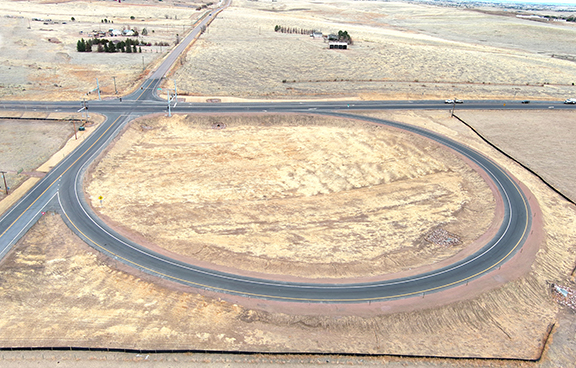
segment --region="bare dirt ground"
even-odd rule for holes
[[[105,96],[114,96],[114,81],[112,77],[116,77],[116,87],[120,94],[128,93],[135,85],[157,62],[163,58],[176,41],[177,35],[182,36],[189,28],[206,10],[196,11],[197,6],[204,5],[203,1],[190,1],[168,0],[152,4],[147,1],[124,1],[120,3],[100,0],[88,1],[15,1],[1,0],[0,6],[0,99],[61,99],[70,100],[86,98],[96,98],[96,94],[86,95],[87,92],[96,88],[96,77]],[[77,40],[89,38],[92,31],[115,29],[121,30],[135,28],[140,32],[146,27],[148,35],[138,37],[143,41],[152,43],[167,42],[171,46],[142,46],[142,53],[79,53],[76,49]],[[34,17],[43,21],[32,21]],[[113,37],[122,40],[126,37]],[[103,23],[104,18],[110,22]]]
[[[563,99],[574,93],[576,63],[551,57],[554,55],[574,55],[576,27],[569,24],[547,24],[459,9],[390,2],[363,2],[331,1],[310,3],[305,1],[279,2],[258,2],[239,0],[217,18],[187,56],[187,62],[173,75],[181,92],[194,96],[229,96],[259,98],[304,98],[341,97],[369,99],[411,99],[460,97],[465,98],[499,98],[528,97],[538,99]],[[323,41],[304,35],[273,32],[276,25],[321,31],[325,34],[346,30],[355,42],[348,50],[329,50]]]
[[[495,219],[495,202],[490,189],[479,175],[455,154],[430,141],[410,134],[363,123],[313,116],[271,115],[267,116],[178,116],[171,118],[151,118],[135,121],[92,172],[87,191],[95,209],[106,218],[149,242],[175,253],[234,269],[311,278],[339,278],[377,276],[435,263],[458,253],[484,234]],[[99,196],[105,197],[105,205],[100,205]]]

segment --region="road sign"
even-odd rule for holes
[[[100,201],[103,200],[103,196],[99,196],[98,198]]]

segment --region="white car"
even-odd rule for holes
[[[454,99],[454,103],[459,104],[465,103],[464,102],[464,101],[459,99]]]
[[[455,101],[451,99],[447,99],[443,102],[446,104],[453,104]]]
[[[462,104],[463,102],[463,100],[457,99],[447,99],[443,102],[446,104]]]
[[[576,104],[576,98],[568,98],[570,99],[566,99],[564,102],[564,104]]]

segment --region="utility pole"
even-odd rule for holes
[[[118,94],[116,83],[116,76],[111,77],[113,78],[114,82],[115,94]]]
[[[142,65],[144,71],[145,69],[144,56],[142,54]]]
[[[77,141],[77,133],[75,125],[75,120],[73,119],[71,119],[71,121],[73,124],[73,126],[75,138]]]
[[[98,98],[100,102],[101,100],[101,96],[100,91],[98,78],[96,78],[97,86]]]
[[[8,195],[9,193],[7,184],[5,176],[6,172],[4,171],[0,171],[0,173],[2,173],[3,180],[4,182],[5,190],[5,194]]]
[[[178,101],[177,98],[177,89],[175,81],[174,82],[174,94],[171,98],[170,93],[171,89],[166,89],[167,93],[168,109],[168,116],[171,117],[171,107],[172,109],[171,103],[172,101],[176,101],[174,105],[175,108],[176,106]]]
[[[171,104],[170,91],[171,90],[167,89],[167,93],[168,109],[168,116],[171,117]]]

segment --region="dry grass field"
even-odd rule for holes
[[[569,332],[573,317],[569,317],[553,302],[549,292],[548,282],[571,283],[569,276],[573,266],[576,241],[576,211],[538,180],[490,148],[460,123],[443,112],[386,112],[377,115],[390,119],[407,122],[441,132],[484,153],[505,167],[526,184],[541,206],[545,236],[541,247],[527,273],[518,279],[503,279],[497,274],[490,277],[500,281],[502,287],[440,307],[388,314],[384,303],[380,315],[356,316],[303,315],[297,308],[291,313],[275,311],[273,306],[262,304],[257,308],[228,301],[226,295],[204,295],[137,273],[90,250],[66,228],[57,216],[45,216],[39,223],[1,264],[0,273],[2,293],[1,345],[76,344],[80,346],[179,348],[255,351],[361,352],[365,353],[535,358],[539,355],[549,326],[556,324],[542,367],[562,366],[574,360],[573,342]],[[183,133],[186,119],[175,117],[157,126],[151,120],[126,131],[124,139],[141,135],[169,137],[168,130]],[[195,119],[198,128],[204,127],[204,138],[243,133],[232,123],[223,130],[210,129],[216,121],[208,119],[202,123]],[[451,160],[432,151],[429,162],[418,164],[428,167],[447,165]],[[152,153],[155,140],[142,140],[135,147]],[[123,146],[121,138],[110,153],[120,149],[126,156],[132,149]],[[424,159],[407,144],[397,147]],[[125,162],[115,170],[131,171]],[[156,145],[158,152],[167,153],[165,145]],[[384,142],[392,142],[395,136],[383,135]],[[351,145],[351,151],[362,150],[362,145]],[[246,155],[251,151],[247,148],[235,153]],[[198,153],[209,155],[205,148],[198,148]],[[235,192],[236,197],[246,196],[246,192]],[[105,201],[104,210],[115,201]],[[268,130],[279,127],[270,123]],[[163,201],[175,199],[165,195]],[[215,152],[225,152],[220,146]]]
[[[575,92],[576,63],[551,57],[554,55],[576,55],[576,26],[569,24],[547,24],[459,9],[390,2],[360,2],[338,1],[312,2],[300,1],[258,2],[238,0],[211,24],[208,31],[188,54],[187,62],[173,75],[182,93],[203,96],[229,96],[259,98],[300,98],[341,97],[369,99],[414,99],[459,97],[464,98],[506,98],[563,99]],[[325,35],[346,29],[355,42],[348,50],[329,50],[326,42],[305,35],[276,33],[273,28],[277,25],[322,31]]]
[[[368,277],[411,270],[458,256],[494,224],[495,199],[483,179],[457,156],[422,138],[349,120],[265,115],[257,116],[206,116],[139,119],[132,124],[89,172],[86,190],[94,209],[123,234],[181,258],[237,272],[289,279],[299,277],[327,280]],[[136,271],[93,250],[73,234],[57,214],[48,213],[0,263],[0,347],[57,346],[151,349],[189,349],[226,351],[351,353],[527,359],[545,358],[538,362],[421,361],[422,365],[567,368],[576,362],[573,312],[556,304],[550,295],[550,282],[573,286],[576,254],[576,209],[531,174],[493,149],[446,112],[387,111],[366,114],[426,127],[473,147],[506,168],[527,187],[542,209],[543,240],[531,263],[515,261],[474,284],[451,291],[461,299],[447,304],[429,296],[397,313],[388,303],[377,304],[366,316],[344,309],[327,313],[301,305],[286,308],[183,287]],[[213,23],[187,55],[184,64],[169,77],[191,101],[215,97],[278,99],[306,98],[409,99],[472,98],[562,99],[576,96],[576,63],[553,56],[576,56],[576,26],[569,24],[541,23],[473,11],[394,2],[326,1],[234,1]],[[114,2],[106,1],[0,1],[0,99],[79,99],[99,81],[106,98],[114,95],[113,75],[121,94],[130,91],[165,55],[167,48],[147,47],[142,54],[77,54],[76,41],[92,30],[122,27],[154,30],[144,40],[171,42],[201,15],[194,4],[179,0]],[[461,112],[456,113],[490,140],[536,172],[569,197],[575,199],[573,112]],[[44,123],[0,123],[0,142],[9,155],[0,156],[0,168],[10,169],[9,181],[16,183],[63,143],[69,127]],[[326,43],[303,35],[274,33],[274,25],[320,30],[326,34],[346,29],[355,41],[349,50],[329,50]],[[447,247],[425,239],[438,229],[449,231],[460,243]],[[54,20],[46,23],[30,20],[35,17]],[[114,21],[114,26],[100,22],[104,18]],[[546,349],[543,345],[553,325]],[[103,206],[95,197],[104,196]]]
[[[113,96],[115,91],[112,77],[116,77],[116,86],[120,94],[128,93],[135,85],[166,53],[176,40],[177,34],[182,36],[205,11],[196,11],[196,6],[203,5],[203,1],[192,2],[175,0],[151,3],[147,1],[114,2],[101,0],[85,1],[20,1],[0,0],[0,99],[52,99],[79,100],[84,97],[95,98],[95,94],[86,96],[87,92],[96,88],[96,77],[104,95]],[[89,39],[92,31],[106,31],[112,29],[136,29],[141,33],[145,27],[149,34],[138,39],[151,43],[168,42],[170,47],[151,46],[142,48],[142,53],[78,53],[75,45],[80,38]],[[103,18],[113,23],[102,23]],[[34,17],[44,21],[32,21]],[[115,38],[124,40],[124,36]]]
[[[481,177],[456,155],[425,139],[409,134],[362,123],[314,116],[222,116],[210,117],[189,115],[170,118],[151,118],[135,121],[93,171],[87,190],[93,206],[100,214],[132,233],[137,233],[148,241],[175,253],[234,269],[313,278],[376,276],[434,263],[458,253],[484,234],[493,221],[495,204],[491,191]],[[446,230],[459,240],[457,244],[447,245],[425,240],[433,231]],[[99,196],[106,198],[103,206],[97,201]],[[213,129],[219,124],[226,129]]]
[[[511,111],[458,111],[457,115],[472,126],[481,134],[493,143],[537,173],[562,193],[576,202],[576,173],[573,169],[573,164],[576,160],[576,150],[574,149],[576,141],[576,111],[557,111],[553,113],[546,111],[536,111],[521,114]]]
[[[32,175],[34,171],[64,145],[67,140],[74,134],[72,124],[66,121],[19,120],[0,120],[0,168],[7,172],[6,177],[9,188],[13,190]],[[5,197],[4,186],[1,182],[0,200]]]

